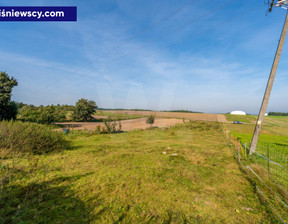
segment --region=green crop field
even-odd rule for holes
[[[275,148],[275,147],[282,148],[286,148],[286,146],[288,150],[288,123],[286,125],[286,121],[288,122],[288,118],[287,120],[283,119],[281,122],[284,124],[278,125],[277,125],[278,120],[282,120],[275,116],[276,117],[274,117],[265,118],[264,123],[262,127],[259,139],[258,144],[259,147],[263,147],[268,145]],[[250,143],[252,138],[255,126],[255,124],[225,124],[224,127],[228,130],[235,136],[243,143],[247,143],[248,144]]]
[[[190,122],[166,129],[155,129],[140,131],[134,131],[118,134],[96,135],[72,135],[67,137],[72,143],[70,148],[62,152],[39,155],[1,156],[1,170],[0,223],[131,223],[276,223],[267,206],[261,202],[256,193],[255,189],[240,170],[238,165],[233,156],[232,149],[227,143],[223,135],[219,124],[212,122]]]
[[[243,122],[248,123],[255,122],[257,120],[257,116],[253,115],[237,115],[225,114],[226,119],[229,121],[239,121],[245,123]]]
[[[270,177],[269,183],[273,183],[270,180],[279,184],[281,188],[284,188],[286,192],[287,192],[288,188],[288,125],[288,121],[287,117],[272,116],[265,117],[264,124],[262,127],[257,146],[256,151],[258,153],[262,156],[256,155],[250,157],[251,163],[260,165],[262,171],[258,174],[263,178],[268,180]],[[229,130],[231,134],[238,138],[242,144],[246,144],[248,149],[251,142],[255,126],[255,124],[229,124],[224,124],[225,130]],[[268,160],[263,158],[264,157],[268,158],[274,162],[280,164],[280,166],[273,163],[268,163]],[[282,196],[287,198],[287,193]]]

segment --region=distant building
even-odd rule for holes
[[[268,116],[268,112],[267,114],[266,112],[264,116]]]
[[[242,111],[233,111],[229,113],[232,115],[246,115],[246,112]]]

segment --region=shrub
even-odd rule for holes
[[[117,123],[115,120],[114,122],[104,121],[104,126],[105,124],[104,128],[103,125],[101,129],[101,134],[114,133],[118,133],[122,132],[122,125],[120,121],[118,124],[118,129],[116,129],[117,125]]]
[[[51,130],[47,127],[43,125],[38,124],[17,122],[10,121],[10,122],[6,121],[2,121],[0,124],[0,149],[12,150],[14,152],[39,154],[51,152],[56,150],[60,150],[68,147],[68,141],[64,137],[63,133],[56,132]]]
[[[149,115],[146,120],[146,123],[151,125],[152,128],[152,124],[154,124],[155,117],[153,115]]]

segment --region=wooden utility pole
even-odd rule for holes
[[[270,74],[265,93],[263,99],[260,111],[258,117],[253,136],[251,143],[249,154],[250,155],[254,153],[255,153],[261,129],[263,123],[264,117],[267,107],[271,92],[277,69],[282,51],[284,44],[288,28],[288,12],[287,12],[285,21],[281,36],[279,42],[273,64]]]

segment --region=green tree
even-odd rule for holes
[[[90,100],[85,99],[81,98],[83,99],[78,100],[75,107],[74,111],[74,115],[73,116],[74,120],[79,121],[87,121],[87,120],[92,118],[91,116],[95,111],[98,107],[95,102]]]
[[[151,125],[152,128],[153,123],[154,125],[155,117],[153,115],[149,115],[146,120],[146,123]]]
[[[4,72],[0,72],[0,121],[3,120],[8,120],[15,119],[17,114],[17,107],[15,103],[16,102],[11,102],[12,91],[13,87],[17,86],[18,84],[17,80],[12,77],[11,78]]]
[[[55,108],[52,104],[52,106],[40,107],[38,110],[40,114],[40,115],[37,121],[39,123],[50,124],[54,122],[55,120]]]
[[[36,106],[32,105],[26,105],[22,107],[19,111],[18,118],[24,120],[24,121],[37,122],[39,120],[39,116],[40,116],[39,110]]]

